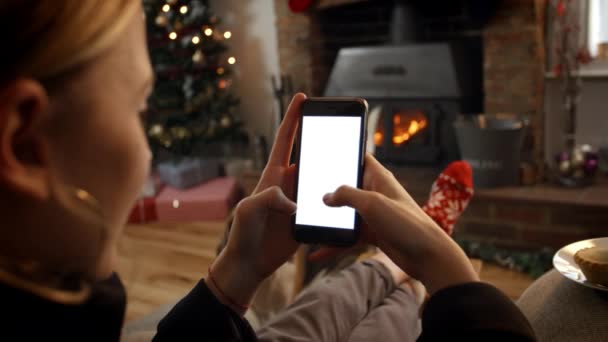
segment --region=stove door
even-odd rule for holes
[[[440,160],[441,150],[438,141],[438,133],[439,122],[442,118],[441,112],[432,105],[420,103],[421,104],[401,104],[385,105],[379,119],[377,128],[374,134],[374,143],[376,147],[376,156],[380,159],[388,162],[405,163],[435,164]]]

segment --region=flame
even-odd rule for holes
[[[420,125],[417,123],[419,122],[413,121],[410,124],[408,131],[411,136],[420,130],[419,126],[421,126],[422,126],[423,121],[422,120]]]
[[[401,119],[396,120],[401,116],[396,115],[394,120],[393,120],[395,124],[394,128],[393,143],[396,145],[400,145],[409,140],[415,135],[427,126],[427,120],[423,119],[415,120],[417,119],[412,119],[407,123],[403,125],[397,123],[397,122],[401,123]]]
[[[393,135],[392,140],[393,144],[399,146],[413,138],[420,131],[427,127],[428,123],[425,116],[420,112],[401,112],[393,114]],[[381,146],[384,141],[384,129],[380,120],[379,124],[373,137],[375,146]]]
[[[384,136],[382,132],[379,131],[374,133],[374,143],[377,147],[378,146],[382,145]]]

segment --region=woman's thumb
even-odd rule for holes
[[[324,203],[329,206],[335,207],[346,206],[352,207],[361,213],[366,213],[372,204],[373,204],[372,193],[368,191],[355,188],[344,185],[338,188],[335,192],[326,194],[323,198]]]

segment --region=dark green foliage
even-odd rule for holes
[[[489,243],[483,243],[460,239],[456,239],[456,241],[466,253],[470,257],[477,258],[487,262],[491,262],[510,269],[525,273],[536,279],[552,268],[552,261],[555,251],[548,248],[532,251],[526,251],[502,248],[497,247]]]
[[[228,50],[220,22],[209,7],[208,0],[144,0],[150,54],[156,77],[156,85],[149,102],[149,111],[145,125],[151,148],[156,158],[161,154],[177,157],[200,156],[218,141],[247,140],[240,121],[232,113],[239,100],[231,93],[230,68]],[[183,14],[180,10],[184,6],[188,9]],[[205,29],[210,29],[211,34],[205,34]],[[198,37],[198,43],[193,42],[193,37]],[[168,12],[162,8],[167,5]]]

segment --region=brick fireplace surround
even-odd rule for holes
[[[559,247],[578,240],[608,235],[608,182],[604,177],[595,186],[584,189],[564,189],[542,184],[531,186],[476,191],[475,197],[456,229],[456,235],[471,239],[494,242],[499,245],[518,248]],[[543,163],[543,120],[545,53],[543,32],[546,0],[509,0],[502,2],[496,13],[480,33],[483,39],[484,107],[487,113],[509,112],[527,115],[531,121],[531,134],[525,145],[524,152],[528,159],[537,165],[542,175]],[[320,0],[308,13],[298,14],[292,13],[287,6],[288,0],[275,0],[281,73],[292,76],[295,89],[314,95],[321,95],[331,67],[321,60],[318,52],[323,46],[323,37],[318,24],[321,12],[371,0]],[[439,170],[408,168],[394,168],[393,172],[419,202],[424,202],[432,182]]]

